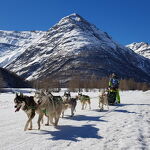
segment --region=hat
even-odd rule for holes
[[[112,73],[112,76],[113,78],[117,78],[117,75],[114,73]]]

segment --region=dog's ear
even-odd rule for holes
[[[40,94],[42,95],[45,95],[45,93],[42,89]]]
[[[46,95],[48,94],[48,90],[44,89],[46,90],[43,90],[43,94]]]
[[[82,96],[82,93],[80,92],[78,92],[78,95]]]
[[[23,97],[23,93],[20,93],[20,97]]]
[[[18,93],[16,93],[16,97],[18,97]]]

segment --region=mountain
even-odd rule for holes
[[[20,54],[22,54],[26,49],[27,48],[35,42],[37,42],[41,36],[42,36],[46,33],[43,31],[4,31],[0,30],[0,66],[3,67],[7,65],[17,58]]]
[[[150,59],[150,45],[148,43],[142,42],[138,43],[134,42],[135,43],[132,43],[126,46],[127,47],[131,49],[137,53],[145,57]]]
[[[20,88],[31,87],[28,82],[25,81],[25,80],[14,73],[11,72],[5,69],[0,67],[0,88]]]
[[[146,82],[150,82],[150,60],[136,53],[132,50],[125,47],[115,42],[107,33],[102,31],[98,29],[83,18],[77,14],[72,14],[63,18],[55,25],[47,31],[45,35],[35,42],[30,46],[10,64],[6,66],[6,68],[20,75],[28,80],[37,79],[44,79],[48,77],[56,78],[65,81],[69,79],[74,76],[80,76],[80,78],[88,78],[93,75],[97,77],[101,77],[110,75],[113,72],[117,73],[121,78],[133,78],[136,80]]]

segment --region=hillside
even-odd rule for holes
[[[88,79],[89,76],[93,75],[97,77],[101,77],[110,75],[113,72],[117,73],[121,78],[133,78],[138,81],[146,82],[150,82],[150,60],[137,54],[133,51],[113,41],[113,40],[107,33],[102,31],[98,29],[83,18],[77,14],[72,14],[61,19],[58,23],[48,30],[44,36],[34,43],[29,47],[10,64],[6,66],[6,68],[20,75],[28,80],[39,79],[43,79],[48,77],[55,78],[64,82],[68,80],[74,76],[79,76],[84,79]]]
[[[30,84],[25,81],[25,80],[14,73],[11,72],[5,69],[0,67],[0,88],[24,88],[31,87]]]
[[[40,37],[44,35],[46,33],[43,31],[4,31],[0,30],[0,67],[3,67],[9,64],[14,60],[21,54],[31,45],[35,42],[37,42],[40,38]]]

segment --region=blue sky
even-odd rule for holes
[[[91,23],[96,25],[100,29],[108,33],[113,39],[121,44],[125,45],[134,42],[141,42],[141,41],[150,43],[150,0],[0,0],[0,30],[15,30],[19,31],[28,30],[47,30],[59,21],[61,18],[73,13],[77,13],[87,20]]]

